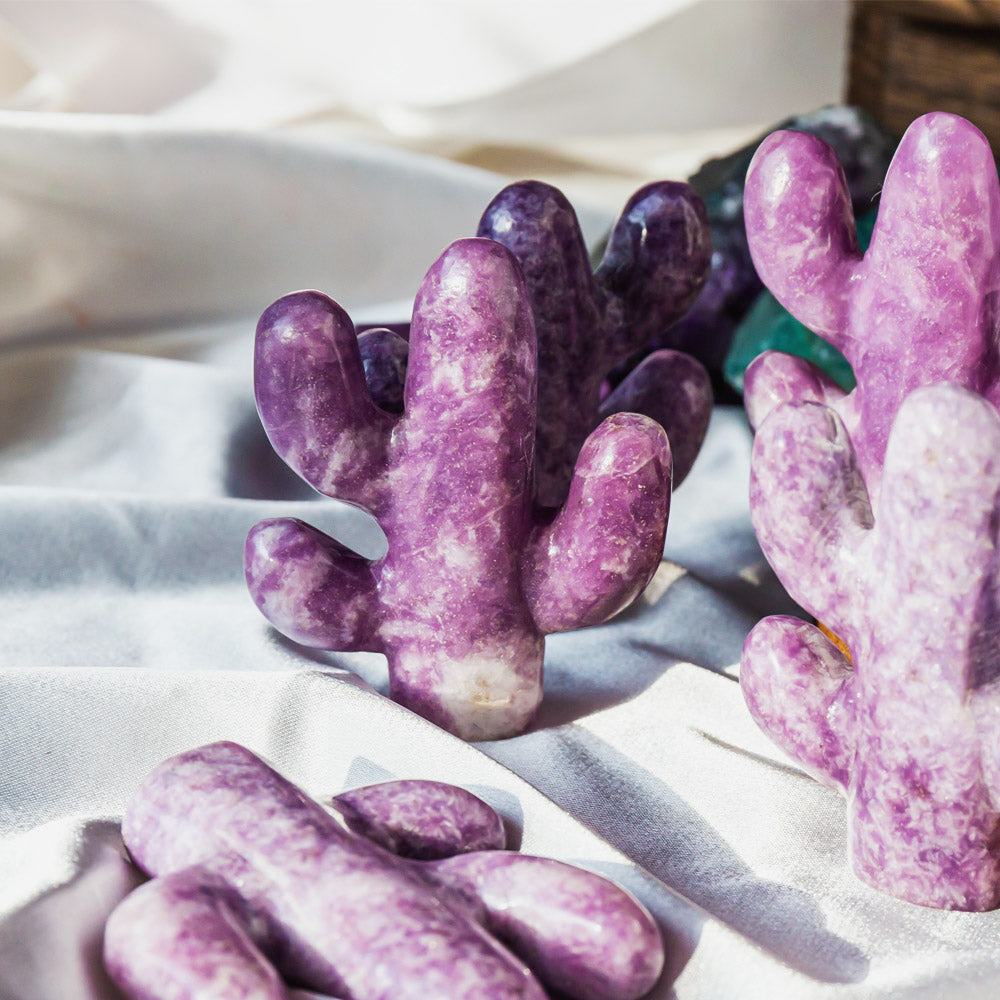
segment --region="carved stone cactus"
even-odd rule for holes
[[[631,196],[612,229],[602,261],[593,273],[574,209],[559,189],[538,181],[522,181],[507,186],[490,203],[480,221],[478,235],[498,241],[512,250],[523,270],[536,327],[538,347],[538,420],[536,442],[537,498],[543,506],[561,505],[569,490],[574,464],[585,439],[603,418],[618,412],[639,412],[653,418],[665,428],[672,447],[675,488],[685,478],[703,442],[712,408],[710,378],[701,363],[683,351],[664,349],[651,353],[602,400],[602,385],[612,369],[645,346],[685,314],[705,284],[712,252],[706,212],[700,197],[684,182],[659,181],[646,185]]]
[[[603,622],[639,595],[661,558],[670,498],[670,448],[661,426],[645,416],[621,413],[607,418],[583,444],[565,503],[556,511],[532,506],[536,402],[536,350],[533,320],[521,270],[508,249],[486,238],[454,242],[428,272],[415,301],[402,415],[391,414],[372,403],[352,322],[338,305],[317,292],[292,293],[266,309],[257,329],[254,383],[261,420],[277,453],[319,491],[364,507],[377,517],[388,540],[388,554],[377,564],[362,560],[310,526],[291,519],[266,520],[250,531],[244,565],[251,595],[269,621],[297,642],[324,649],[381,651],[388,657],[391,698],[466,739],[510,736],[525,728],[540,701],[544,634]]]
[[[289,1000],[288,982],[344,1000],[415,1000],[438,996],[462,1000],[546,1000],[544,984],[581,1000],[635,1000],[653,987],[665,963],[660,930],[644,907],[622,889],[602,877],[558,861],[494,849],[472,850],[491,808],[469,794],[430,782],[397,782],[389,789],[351,795],[350,815],[386,843],[421,848],[433,843],[439,860],[407,860],[343,828],[335,817],[244,747],[218,742],[167,759],[149,775],[127,808],[121,832],[132,858],[152,879],[127,897],[110,916],[104,938],[105,966],[129,1000]],[[484,847],[502,846],[502,824],[494,812]]]
[[[771,351],[761,355],[747,371],[744,388],[750,422],[756,425],[780,402],[803,398],[828,404],[838,411],[851,437],[867,487],[876,496],[890,428],[904,399],[917,387],[948,381],[963,385],[1000,405],[1000,351],[1000,191],[996,165],[984,135],[970,123],[952,114],[932,113],[915,120],[902,139],[886,177],[870,247],[863,256],[858,248],[851,201],[840,165],[830,147],[812,135],[778,131],[762,143],[750,167],[745,190],[745,215],[752,260],[766,285],[791,314],[846,355],[854,371],[858,387],[847,395],[820,369],[803,360]]]
[[[1000,496],[1000,418],[989,402],[959,386],[940,385],[916,390],[901,405],[888,441],[880,496],[873,506],[863,483],[860,456],[834,410],[811,402],[780,405],[759,427],[752,457],[751,512],[762,550],[792,597],[847,644],[852,664],[819,628],[792,617],[769,617],[753,628],[742,653],[741,684],[752,715],[769,735],[817,778],[844,791],[848,799],[851,862],[862,880],[901,899],[939,908],[985,910],[1000,906]]]

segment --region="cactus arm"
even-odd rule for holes
[[[502,850],[506,845],[506,833],[502,818],[493,808],[466,789],[440,782],[417,779],[402,779],[354,789],[333,797],[330,804],[341,816],[351,832],[375,842],[397,856],[421,860],[436,859],[473,851]]]
[[[842,402],[846,395],[833,379],[815,365],[805,359],[778,351],[768,350],[757,356],[747,368],[744,377],[744,402],[751,427],[756,429],[773,409],[785,402],[808,401],[833,406]]]
[[[647,185],[631,195],[611,233],[605,255],[594,276],[605,297],[604,319],[607,328],[603,359],[606,370],[646,345],[683,315],[699,295],[706,281],[711,260],[711,241],[706,209],[700,197],[686,183],[663,181]]]
[[[843,788],[848,785],[855,746],[855,696],[854,673],[848,661],[817,628],[801,620],[786,616],[774,616],[762,620],[751,632],[744,645],[741,662],[740,684],[751,715],[768,735],[817,779],[827,784]]]
[[[646,584],[661,559],[670,499],[670,449],[665,433],[654,421],[641,415],[623,413],[608,417],[588,439],[578,459],[567,502],[549,523],[538,526],[526,548],[522,571],[524,594],[539,630],[549,633],[601,623],[633,600]]]
[[[867,538],[873,522],[870,504],[847,432],[835,411],[815,403],[790,403],[779,407],[761,424],[753,445],[750,491],[751,517],[762,551],[794,600],[852,644],[850,609],[863,599],[856,561],[858,546]]]
[[[601,404],[599,414],[602,419],[614,413],[633,412],[648,416],[663,427],[670,442],[673,465],[673,489],[677,488],[689,472],[702,446],[711,415],[713,400],[710,378],[701,363],[689,354],[666,349],[652,352],[631,372]]]
[[[278,630],[303,645],[322,649],[379,651],[382,647],[378,634],[381,617],[376,570],[368,561],[348,550],[318,530],[296,519],[272,519],[258,523],[248,535],[244,555],[244,570],[251,597],[264,615]]]
[[[541,981],[564,996],[592,1000],[634,1000],[647,995],[661,975],[664,957],[659,930],[650,916],[633,897],[599,875],[551,859],[494,851],[460,855],[425,865],[424,872],[431,881],[477,899],[484,907],[488,929],[531,966]]]
[[[744,214],[751,255],[758,274],[777,299],[797,319],[843,352],[853,364],[852,341],[848,331],[849,316],[848,283],[861,259],[850,196],[843,171],[832,149],[817,137],[799,132],[777,131],[761,143],[748,169],[744,197]]]
[[[389,435],[396,420],[374,404],[366,385],[354,327],[343,309],[320,292],[304,291],[284,296],[266,309],[257,327],[254,362],[256,399],[262,422],[277,453],[318,491],[353,502],[377,512],[382,495]]]
[[[221,879],[197,865],[168,874],[138,887],[113,912],[104,933],[104,960],[110,976],[129,997],[142,998],[178,997],[202,1000],[233,1000],[237,997],[253,997],[262,1000],[287,1000],[288,994],[278,975],[246,931],[248,905]]]

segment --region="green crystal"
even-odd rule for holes
[[[849,363],[842,353],[795,319],[783,308],[769,291],[765,290],[755,301],[738,326],[723,366],[723,372],[726,382],[739,392],[743,391],[744,373],[751,361],[766,350],[776,350],[801,357],[816,365],[835,380],[846,391],[852,390],[856,383]],[[857,230],[860,247],[864,250],[868,248],[878,211],[874,210],[857,219]]]

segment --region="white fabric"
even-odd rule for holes
[[[642,600],[606,626],[549,640],[545,700],[533,730],[518,738],[470,748],[387,701],[380,657],[310,653],[275,635],[252,606],[241,578],[244,533],[258,518],[295,513],[376,555],[385,539],[355,510],[314,496],[273,455],[254,415],[249,357],[255,316],[278,294],[311,284],[334,294],[360,321],[402,318],[422,272],[449,240],[473,232],[480,211],[506,178],[469,165],[547,177],[590,199],[580,211],[589,237],[597,238],[628,191],[655,175],[680,176],[772,121],[839,97],[846,3],[516,3],[340,4],[70,1],[0,6],[0,455],[0,1000],[113,1000],[98,960],[102,917],[136,880],[123,860],[116,822],[130,793],[152,765],[177,750],[224,737],[246,743],[317,795],[391,776],[426,776],[470,785],[501,808],[529,851],[576,860],[619,877],[654,910],[671,939],[671,973],[655,994],[663,999],[959,998],[994,996],[1000,979],[1000,915],[939,913],[895,902],[863,887],[846,869],[844,805],[783,758],[749,720],[735,679],[741,643],[758,616],[790,609],[755,545],[745,506],[750,436],[740,411],[718,407],[706,447],[673,504],[665,562]]]

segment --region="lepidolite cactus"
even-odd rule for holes
[[[343,309],[316,291],[289,294],[266,310],[257,329],[254,382],[261,420],[278,454],[320,492],[360,505],[376,515],[389,542],[386,557],[374,564],[358,558],[312,527],[291,519],[266,520],[251,531],[245,549],[245,571],[252,598],[275,627],[300,643],[325,649],[382,651],[388,657],[391,697],[465,739],[487,739],[511,735],[525,728],[540,700],[544,634],[602,622],[631,601],[647,583],[662,555],[670,493],[670,448],[661,426],[645,416],[621,413],[607,418],[584,443],[566,501],[560,510],[536,509],[532,502],[536,367],[534,325],[520,267],[508,250],[494,241],[473,238],[456,242],[432,265],[414,304],[403,415],[392,415],[374,404],[365,383],[355,330]]]
[[[995,162],[986,139],[971,123],[951,114],[932,113],[914,121],[902,140],[887,174],[870,247],[863,256],[858,248],[850,199],[842,171],[831,149],[816,137],[794,132],[776,132],[760,146],[748,173],[745,194],[746,227],[754,264],[769,289],[798,320],[843,352],[854,370],[858,388],[846,395],[827,375],[803,360],[771,352],[761,355],[747,371],[744,387],[749,417],[756,426],[778,402],[799,398],[827,403],[837,410],[850,434],[869,490],[877,493],[890,428],[903,400],[917,387],[947,381],[958,383],[1000,404],[1000,310],[1000,189]]]
[[[546,1000],[543,982],[578,1000],[636,1000],[656,983],[664,963],[663,939],[650,915],[633,897],[602,877],[556,861],[498,850],[477,850],[427,862],[405,860],[342,827],[333,816],[245,748],[221,742],[182,753],[153,770],[128,806],[121,831],[132,858],[153,879],[126,898],[110,916],[104,938],[105,964],[112,978],[131,1000],[288,1000],[286,981],[343,1000],[410,1000],[443,997],[459,1000]],[[403,840],[435,835],[434,826],[442,817],[454,827],[453,852],[463,851],[468,805],[425,783],[399,783],[392,792],[406,799]],[[377,793],[376,827],[386,825],[385,793]],[[369,799],[354,796],[355,816]],[[490,808],[480,801],[473,811],[478,815]]]
[[[542,506],[559,506],[568,494],[575,461],[586,438],[602,419],[617,412],[638,412],[651,417],[665,428],[672,448],[674,489],[683,481],[698,454],[708,426],[713,401],[710,380],[702,364],[688,353],[666,349],[653,352],[606,396],[602,395],[609,372],[686,312],[702,288],[709,267],[711,247],[703,203],[687,184],[663,181],[647,185],[630,198],[613,229],[603,260],[594,274],[574,209],[558,188],[535,180],[509,184],[485,209],[477,234],[503,244],[514,254],[523,271],[536,330],[538,350],[538,412],[535,444],[536,498]],[[381,330],[364,332],[359,336],[370,390],[377,404],[398,413],[407,344],[402,334]]]
[[[573,468],[585,439],[603,418],[617,412],[639,412],[651,417],[664,426],[671,444],[675,487],[683,480],[697,456],[706,432],[712,405],[711,383],[700,361],[678,350],[654,351],[602,401],[602,384],[612,369],[646,344],[686,312],[704,286],[711,258],[711,242],[704,205],[694,190],[684,183],[664,181],[648,184],[632,195],[611,232],[603,259],[594,274],[574,209],[558,189],[539,181],[523,181],[505,187],[485,209],[477,235],[499,241],[514,253],[524,273],[536,329],[538,348],[538,422],[536,436],[537,498],[543,506],[561,505],[569,491]]]
[[[873,506],[863,483],[859,457],[843,424],[832,409],[813,403],[783,404],[763,421],[753,446],[750,513],[763,551],[791,596],[847,643],[853,666],[817,627],[795,618],[774,616],[759,623],[746,640],[740,681],[751,713],[772,738],[819,779],[847,792],[851,856],[855,872],[871,885],[906,900],[939,908],[983,910],[1000,906],[1000,419],[989,402],[959,386],[941,385],[916,389],[901,405],[887,444],[880,497]]]

